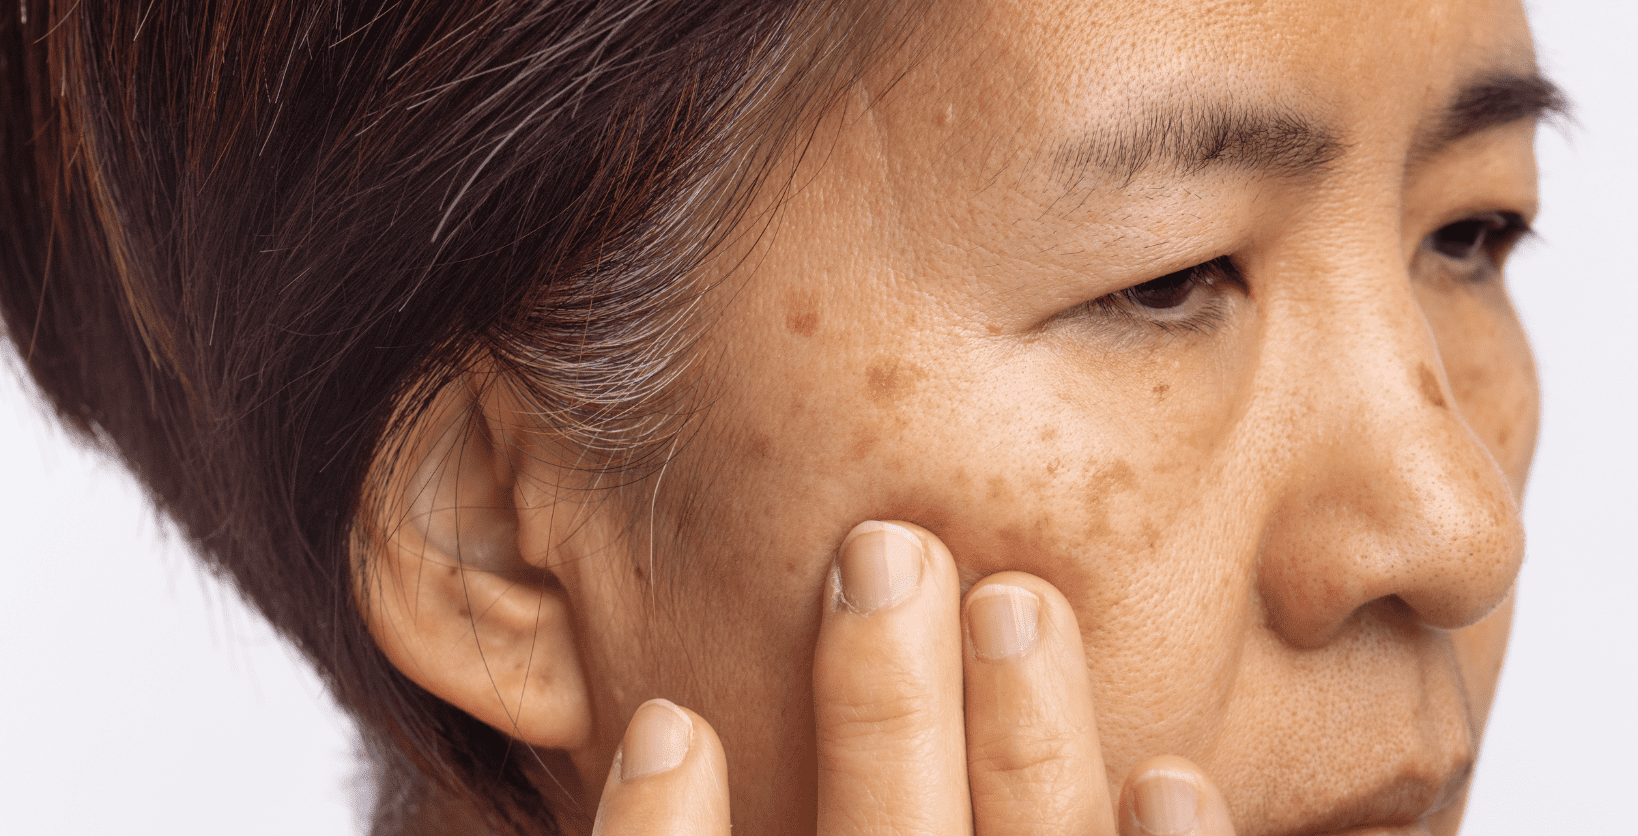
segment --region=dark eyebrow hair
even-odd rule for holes
[[[1571,108],[1567,97],[1558,86],[1534,72],[1526,74],[1512,73],[1496,73],[1484,76],[1462,88],[1431,130],[1426,132],[1414,145],[1413,159],[1435,154],[1457,141],[1492,128],[1523,120],[1538,120],[1548,116],[1569,116]]]
[[[1337,131],[1320,122],[1276,106],[1223,103],[1157,104],[1142,118],[1113,130],[1096,131],[1062,144],[1053,154],[1051,174],[1074,191],[1088,174],[1095,171],[1113,179],[1118,189],[1128,186],[1138,173],[1161,164],[1190,175],[1212,167],[1229,166],[1268,176],[1295,177],[1322,174],[1348,147]],[[1424,158],[1467,136],[1511,122],[1570,112],[1567,99],[1556,85],[1535,73],[1494,72],[1461,87],[1451,103],[1413,143],[1412,161]]]
[[[1345,148],[1339,137],[1323,125],[1284,110],[1265,107],[1245,107],[1231,102],[1159,107],[1117,133],[1098,133],[1066,143],[1054,153],[1053,175],[1076,186],[1089,170],[1099,170],[1125,186],[1140,172],[1156,165],[1167,165],[1189,174],[1217,166],[1230,166],[1284,177],[1325,169]]]

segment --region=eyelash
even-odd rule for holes
[[[1077,311],[1154,328],[1170,334],[1193,334],[1210,332],[1227,321],[1228,303],[1221,294],[1214,294],[1185,315],[1168,317],[1164,312],[1188,305],[1200,289],[1209,289],[1226,285],[1245,286],[1244,278],[1230,257],[1223,256],[1101,297],[1080,305]],[[1466,267],[1468,281],[1483,281],[1498,273],[1508,253],[1521,241],[1535,234],[1526,219],[1513,212],[1491,212],[1460,220],[1437,229],[1425,238],[1422,247],[1450,262],[1466,262],[1483,252],[1489,263]],[[1156,300],[1172,304],[1155,305]]]
[[[1244,285],[1238,268],[1227,255],[1091,300],[1082,306],[1082,310],[1104,317],[1157,328],[1171,334],[1208,333],[1227,321],[1228,305],[1220,293],[1199,301],[1195,308],[1185,314],[1168,316],[1166,312],[1187,306],[1195,299],[1199,290],[1229,285]],[[1171,304],[1155,305],[1155,303],[1174,300]]]
[[[1483,281],[1498,274],[1510,251],[1521,241],[1535,235],[1532,227],[1522,216],[1511,212],[1492,212],[1471,217],[1446,225],[1429,234],[1424,240],[1424,247],[1435,255],[1450,262],[1455,266],[1470,261],[1482,253],[1486,256],[1486,264],[1467,264],[1460,268],[1469,281]]]

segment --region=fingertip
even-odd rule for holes
[[[694,724],[692,716],[668,700],[657,698],[644,703],[637,709],[628,725],[617,757],[621,780],[627,782],[673,769],[680,765],[688,754],[692,744]]]
[[[611,764],[592,832],[598,836],[621,834],[728,834],[729,818],[726,760],[714,729],[698,714],[662,698],[644,702],[633,714]]]
[[[1169,755],[1149,759],[1131,771],[1121,793],[1118,817],[1122,836],[1233,836],[1234,830],[1225,799],[1212,781],[1193,763],[1181,757]]]

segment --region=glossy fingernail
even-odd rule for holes
[[[969,634],[975,654],[982,660],[995,661],[1022,657],[1036,645],[1038,636],[1039,600],[1034,594],[1022,588],[1001,584],[992,584],[981,588],[969,597],[966,607]]]
[[[1137,820],[1143,832],[1157,836],[1179,836],[1190,832],[1195,825],[1199,801],[1198,789],[1191,777],[1158,770],[1140,778],[1134,786],[1134,804]]]
[[[686,757],[692,737],[692,723],[687,714],[667,699],[653,699],[640,706],[629,724],[621,745],[621,780],[627,781],[667,771],[677,767]]]
[[[919,538],[910,530],[889,523],[870,521],[857,525],[844,540],[840,552],[837,570],[842,603],[856,613],[867,614],[896,603],[908,596],[919,584],[922,568],[922,547]]]

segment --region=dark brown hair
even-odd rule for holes
[[[397,424],[478,358],[502,372],[568,442],[622,468],[643,468],[693,403],[676,383],[690,338],[689,303],[705,291],[690,276],[732,230],[742,229],[751,197],[849,82],[902,31],[906,5],[855,0],[474,0],[78,2],[23,0],[0,17],[1,305],[8,334],[57,414],[86,440],[118,454],[215,573],[227,577],[321,672],[339,703],[357,719],[383,784],[377,831],[426,827],[440,797],[504,832],[555,831],[514,741],[421,690],[391,666],[372,642],[356,603],[349,540],[374,463]]]

